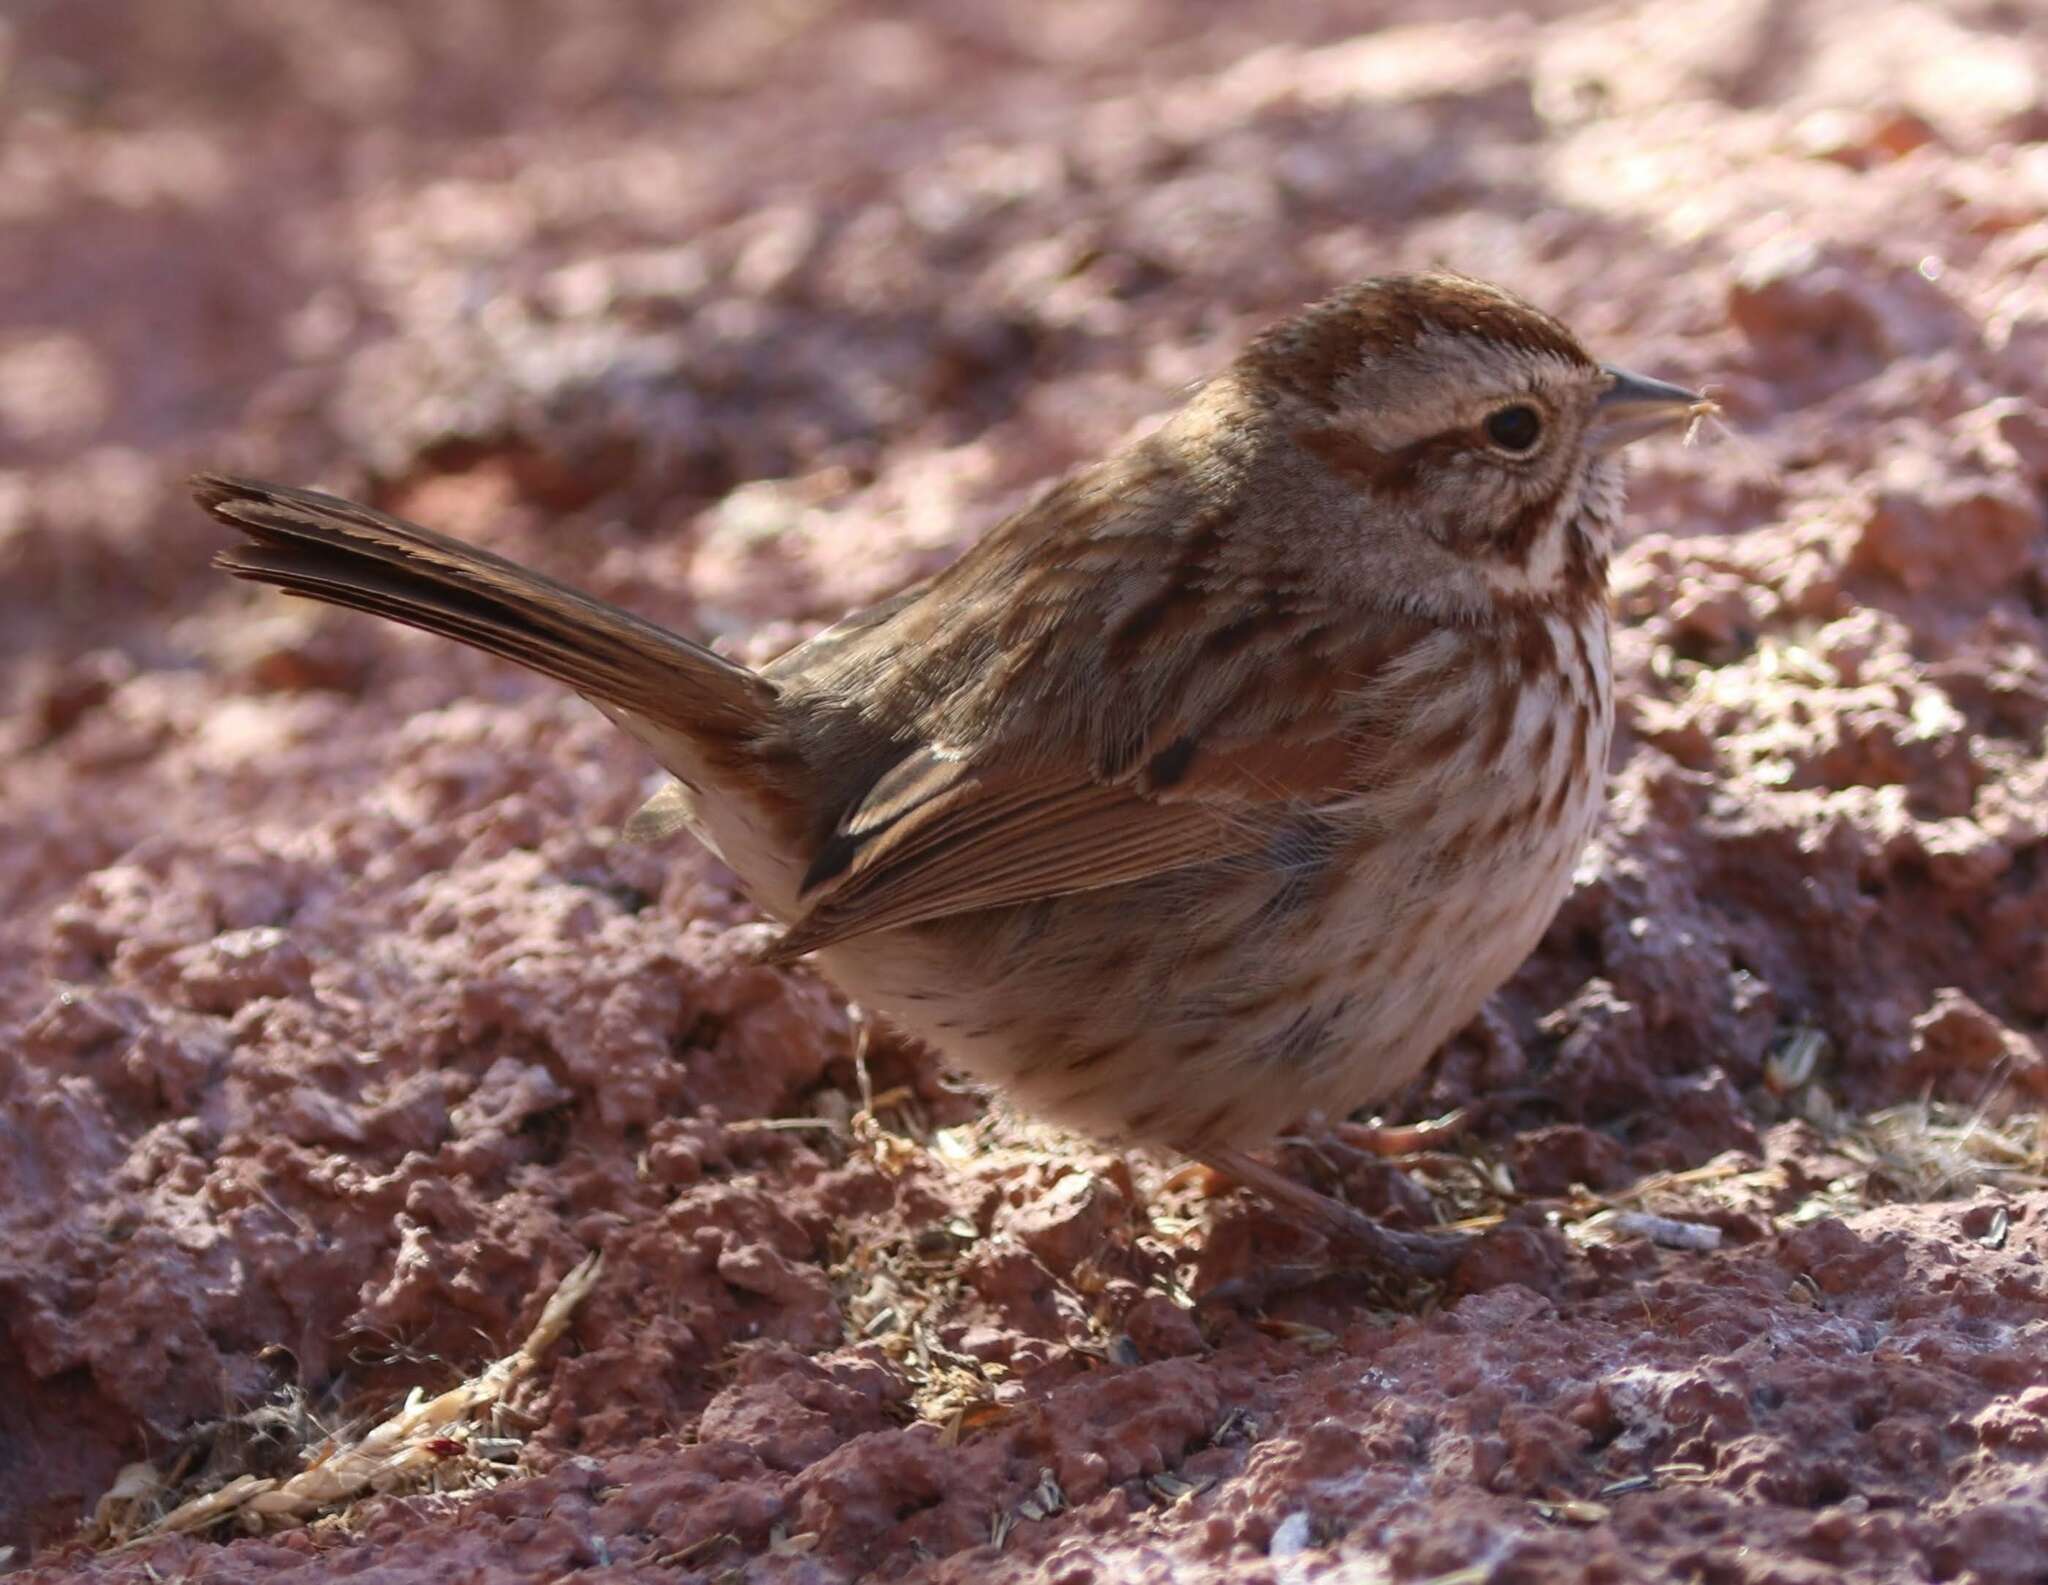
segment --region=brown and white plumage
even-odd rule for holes
[[[922,586],[801,644],[758,674],[490,555],[332,497],[213,476],[198,482],[200,501],[254,541],[219,558],[229,572],[444,633],[568,682],[649,747],[676,778],[641,825],[687,824],[723,856],[785,933],[779,955],[811,953],[848,993],[1046,1116],[1089,1130],[1231,1160],[1310,1109],[1340,1115],[1401,1085],[1528,953],[1558,904],[1599,805],[1612,720],[1604,572],[1621,501],[1617,445],[1688,412],[1689,394],[1603,369],[1551,318],[1482,283],[1440,274],[1370,280],[1268,331],[1151,436],[1068,478]]]

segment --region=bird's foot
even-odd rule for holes
[[[1464,1136],[1473,1122],[1467,1108],[1458,1108],[1441,1117],[1405,1125],[1367,1124],[1343,1120],[1328,1126],[1327,1132],[1336,1142],[1381,1158],[1393,1158],[1441,1148]]]
[[[1241,1151],[1211,1147],[1200,1152],[1199,1159],[1217,1172],[1262,1195],[1273,1204],[1301,1219],[1331,1241],[1334,1252],[1369,1261],[1413,1277],[1438,1279],[1450,1276],[1471,1241],[1462,1237],[1387,1228],[1360,1210],[1287,1177],[1280,1170]]]

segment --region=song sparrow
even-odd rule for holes
[[[1612,717],[1605,577],[1623,494],[1618,448],[1707,407],[1695,394],[1596,364],[1557,320],[1478,280],[1430,274],[1369,279],[1266,331],[1151,435],[1073,474],[923,584],[846,619],[757,672],[489,553],[341,499],[249,480],[201,476],[198,500],[252,540],[218,557],[230,573],[453,637],[567,683],[647,747],[674,778],[633,821],[632,834],[693,830],[784,930],[775,957],[811,954],[847,994],[1044,1116],[1096,1134],[1180,1149],[1413,1269],[1443,1269],[1439,1241],[1389,1232],[1244,1153],[1302,1114],[1344,1114],[1399,1087],[1528,955],[1559,904],[1601,802]]]

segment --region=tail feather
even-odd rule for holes
[[[192,481],[196,499],[214,516],[246,533],[252,542],[219,553],[215,563],[231,574],[335,605],[358,609],[463,642],[562,681],[596,702],[695,731],[750,737],[770,720],[777,690],[757,674],[689,640],[487,551],[338,497],[242,478],[202,474]]]

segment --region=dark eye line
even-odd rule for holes
[[[1518,461],[1527,460],[1537,455],[1537,445],[1520,454],[1508,452],[1486,437],[1483,418],[1478,424],[1462,425],[1423,436],[1391,450],[1377,449],[1346,425],[1315,426],[1295,432],[1294,440],[1338,474],[1375,489],[1402,490],[1412,488],[1421,469],[1433,460],[1477,450]],[[1547,426],[1548,416],[1536,402],[1505,404],[1530,406]]]

